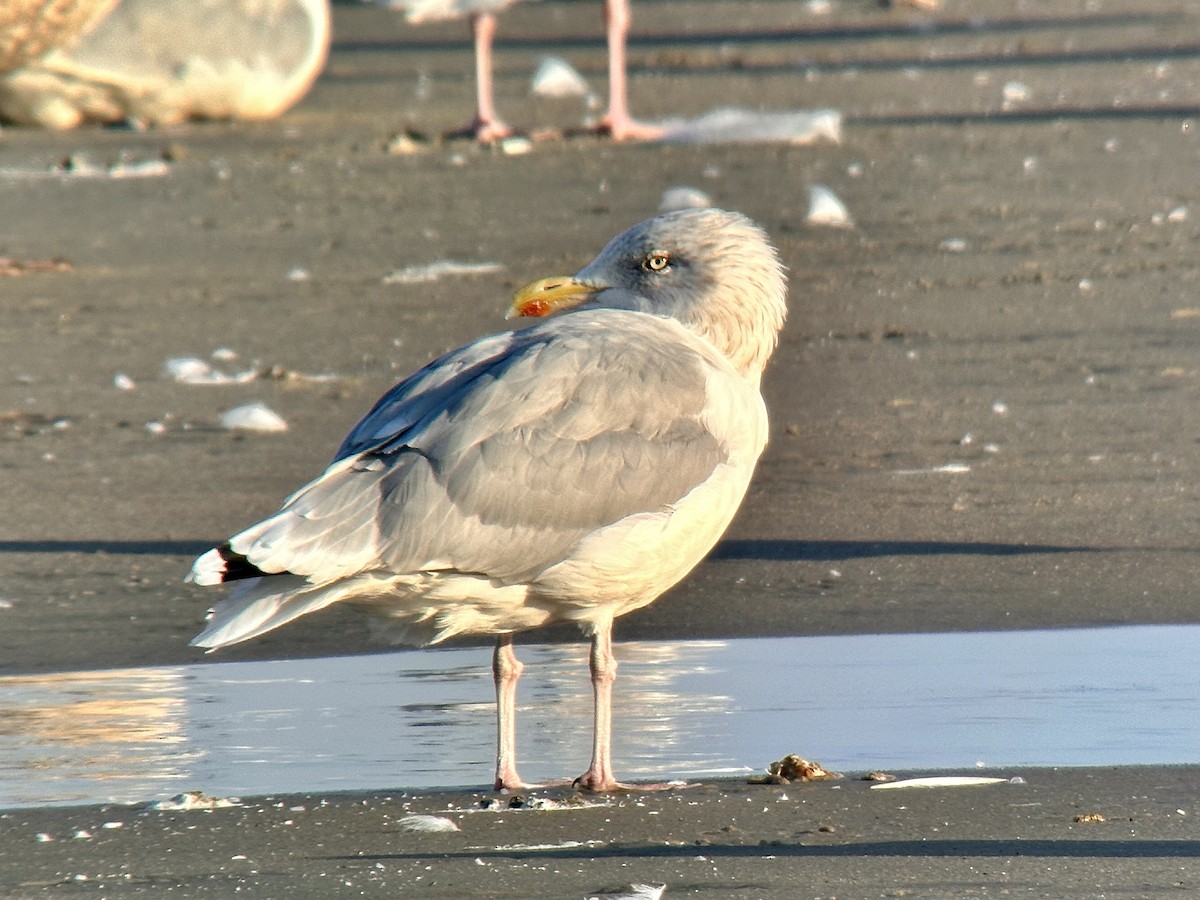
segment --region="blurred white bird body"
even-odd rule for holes
[[[536,0],[376,0],[383,5],[404,12],[406,20],[413,24],[460,19],[472,15],[486,13],[499,13],[518,2],[536,2]]]
[[[763,232],[740,215],[709,209],[664,213],[615,238],[594,262],[570,278],[544,279],[517,293],[513,309],[520,314],[560,313],[530,327],[483,338],[434,362],[390,390],[348,435],[326,472],[287,500],[279,512],[198,558],[190,578],[200,584],[239,581],[193,644],[215,648],[242,641],[336,602],[349,602],[373,612],[392,641],[423,645],[470,632],[497,635],[497,682],[502,732],[496,785],[516,784],[515,750],[505,745],[504,691],[515,689],[500,674],[520,666],[511,655],[511,634],[554,622],[573,621],[593,635],[593,675],[615,669],[610,650],[612,619],[650,603],[687,574],[718,541],[742,500],[768,432],[758,380],[785,316],[783,274]],[[613,787],[604,739],[585,784],[595,789]]]

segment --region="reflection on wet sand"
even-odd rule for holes
[[[489,769],[494,712],[486,650],[460,649],[310,660],[237,663],[82,672],[0,678],[0,808],[34,804],[139,800],[166,796],[199,786],[209,793],[255,793],[320,789],[352,789],[384,785],[429,786],[481,783]],[[637,718],[640,738],[631,749],[629,772],[648,777],[661,762],[663,750],[679,744],[679,717],[721,709],[729,698],[680,694],[672,685],[702,668],[704,658],[723,645],[718,642],[625,645],[618,715]],[[559,777],[585,766],[590,730],[590,685],[586,678],[586,649],[578,646],[532,645],[522,651],[530,666],[521,699],[530,719],[521,743],[540,769]]]
[[[173,780],[186,777],[188,752],[183,727],[186,715],[182,670],[164,667],[0,678],[0,803],[35,801],[44,793],[56,802],[93,801],[110,791],[121,796],[125,789],[107,786],[112,781],[127,781],[138,796],[146,796],[147,787],[156,794]]]
[[[1122,628],[966,634],[862,636],[623,644],[615,715],[622,724],[615,756],[621,771],[636,779],[703,778],[762,770],[772,759],[797,752],[837,770],[973,768],[979,760],[992,766],[1195,763],[1193,748],[1200,744],[1199,626],[1140,626]],[[490,778],[494,716],[488,649],[398,652],[339,658],[228,663],[0,678],[0,807],[158,798],[189,790],[228,796],[314,791],[485,786]],[[586,767],[591,725],[585,646],[529,644],[520,653],[527,665],[519,699],[523,709],[518,737],[528,779],[560,779]]]

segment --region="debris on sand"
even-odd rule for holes
[[[790,754],[769,764],[767,774],[751,776],[747,782],[751,784],[789,784],[795,782],[838,780],[844,777],[839,773],[831,772],[815,761],[809,761],[794,754]]]
[[[70,264],[61,258],[56,258],[41,260],[29,260],[0,257],[0,277],[14,277],[29,274],[48,272],[64,272],[72,270]]]
[[[167,358],[163,368],[164,373],[176,382],[192,385],[214,385],[218,386],[244,384],[257,380],[322,383],[337,381],[345,377],[334,373],[305,374],[279,365],[255,365],[243,371],[230,373],[222,371],[201,359],[193,357]],[[228,360],[236,358],[236,354],[225,348],[220,348],[212,354],[217,358]]]
[[[168,358],[164,364],[164,373],[175,381],[186,384],[219,385],[236,384],[249,382],[258,376],[258,372],[253,369],[233,374],[227,374],[216,369],[204,360],[190,357]]]
[[[398,822],[399,826],[405,830],[415,832],[441,832],[460,831],[459,826],[451,819],[441,816],[415,814],[402,817]]]
[[[480,802],[478,808],[467,811],[503,811],[524,809],[538,811],[554,811],[587,809],[611,806],[607,801],[587,799],[577,794],[572,794],[561,800],[536,796],[528,797],[522,794],[516,794],[509,797],[485,797]]]
[[[56,178],[65,179],[111,179],[115,180],[160,177],[167,175],[170,171],[170,164],[160,157],[131,162],[122,158],[111,164],[101,164],[93,163],[81,154],[71,154],[49,168],[36,167],[0,167],[0,178],[19,180],[29,179],[34,180]]]
[[[862,780],[880,783],[888,783],[896,781],[896,776],[880,771],[872,771],[863,776]]]
[[[601,888],[596,894],[591,894],[587,900],[661,900],[666,889],[666,884],[658,884],[654,885],[643,883],[634,883],[626,886]]]
[[[28,437],[45,433],[65,430],[71,427],[73,423],[69,417],[60,415],[50,415],[28,410],[9,410],[0,412],[0,432],[14,433],[22,437]]]
[[[842,114],[836,110],[761,111],[724,107],[690,120],[670,120],[659,123],[666,130],[662,139],[665,143],[692,144],[776,143],[796,146],[824,142],[841,144]]]
[[[427,265],[416,265],[399,268],[383,278],[384,285],[428,283],[446,277],[469,276],[502,272],[505,266],[497,262],[465,262],[448,259],[441,259]]]
[[[149,804],[147,809],[162,811],[187,811],[237,807],[242,805],[240,798],[229,798],[211,797],[200,791],[188,791],[166,800],[157,801]]]
[[[390,135],[385,142],[383,147],[384,153],[391,156],[410,155],[426,152],[431,149],[432,145],[429,137],[417,131],[409,129]]]

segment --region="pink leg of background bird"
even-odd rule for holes
[[[492,48],[497,25],[496,16],[490,12],[472,15],[471,22],[475,52],[477,107],[475,119],[467,126],[455,133],[464,136],[469,136],[486,143],[502,139],[512,134],[513,130],[497,116],[494,105]]]
[[[496,692],[497,716],[497,760],[495,786],[496,790],[521,788],[525,786],[516,769],[516,745],[515,728],[516,706],[516,687],[524,666],[516,657],[513,648],[513,638],[511,634],[498,636],[493,658],[493,670]]]
[[[662,137],[664,131],[661,127],[637,121],[629,114],[628,103],[626,45],[631,19],[629,0],[605,0],[605,20],[609,57],[609,107],[606,115],[599,125],[600,130],[608,133],[616,140],[654,140]]]

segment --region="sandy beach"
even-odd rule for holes
[[[546,141],[521,156],[437,139],[471,112],[470,50],[462,23],[412,28],[384,9],[337,4],[330,65],[305,101],[277,121],[54,133],[8,128],[0,139],[0,295],[0,467],[7,496],[0,526],[0,676],[200,662],[188,644],[213,597],[182,581],[194,555],[262,516],[324,467],[346,431],[393,382],[446,350],[499,328],[510,290],[532,278],[578,270],[617,231],[656,212],[665,189],[688,185],[764,224],[790,272],[790,320],[764,380],[772,437],[740,515],[710,559],[660,601],[617,622],[617,640],[934,632],[1200,622],[1194,577],[1200,505],[1200,315],[1196,168],[1200,155],[1200,18],[1188,2],[952,2],[936,15],[859,0],[806,3],[640,0],[630,46],[632,107],[645,119],[700,115],[717,106],[841,111],[841,144],[617,145],[585,135]],[[837,784],[754,786],[732,781],[578,809],[473,812],[483,795],[464,791],[257,798],[229,810],[174,812],[88,807],[0,811],[0,896],[223,895],[252,888],[261,896],[588,896],[630,882],[667,883],[667,897],[1185,896],[1200,884],[1195,767],[1001,771],[1026,783],[940,791],[874,792],[852,772]],[[508,119],[529,128],[578,126],[583,101],[531,98],[528,79],[543,55],[567,58],[602,96],[605,52],[598,3],[546,0],[504,14],[497,50],[497,101]],[[221,653],[220,660],[311,657],[377,651],[360,616],[334,610]],[[225,409],[261,401],[288,422],[285,434],[246,434],[220,427]],[[809,185],[828,185],[849,208],[853,229],[808,225]],[[444,260],[498,268],[410,285],[387,276]],[[218,385],[180,383],[164,367],[194,357],[235,378]],[[395,824],[412,812],[448,815],[461,831],[416,835]],[[416,153],[388,152],[406,131],[418,134]],[[577,640],[565,629],[530,639]],[[767,759],[805,748],[766,747]]]

